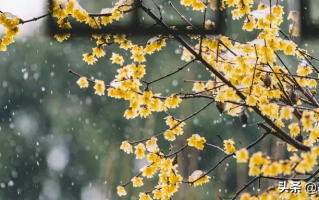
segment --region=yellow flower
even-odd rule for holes
[[[178,183],[182,182],[183,179],[181,175],[175,173],[171,173],[169,177],[169,181],[171,185],[172,183],[174,185]]]
[[[54,37],[57,41],[61,42],[68,39],[71,35],[67,33],[63,34],[55,34]]]
[[[133,44],[132,43],[130,40],[126,40],[120,43],[120,48],[122,48],[126,50],[129,50],[127,49],[132,48]]]
[[[180,1],[181,5],[187,6],[191,6],[192,2],[192,0],[182,0]]]
[[[254,153],[250,159],[249,167],[250,166],[257,166],[262,165],[266,163],[266,159],[263,157],[262,152],[257,152],[255,153]]]
[[[240,200],[251,200],[251,195],[248,193],[243,193],[242,195],[241,193]]]
[[[131,180],[133,184],[133,187],[140,187],[144,185],[143,180],[144,179],[139,177],[135,177]]]
[[[243,30],[249,31],[253,31],[255,27],[256,23],[255,24],[255,19],[253,17],[249,16],[246,22],[244,23]]]
[[[158,150],[157,139],[156,137],[152,137],[151,139],[146,142],[146,147],[149,152],[153,152],[156,151],[157,148]]]
[[[165,100],[165,104],[167,107],[168,108],[174,108],[178,107],[180,103],[182,100],[177,94],[174,94],[172,95]]]
[[[82,77],[78,79],[77,84],[78,84],[80,88],[87,88],[89,84],[87,78],[86,77]]]
[[[172,169],[173,165],[173,160],[168,158],[169,159],[167,159],[164,161],[163,161],[161,166],[162,170],[162,171],[167,172]]]
[[[151,97],[153,97],[153,95],[152,91],[148,90],[145,90],[143,93],[142,97],[141,98],[141,103],[147,105],[149,105],[155,100]]]
[[[237,163],[247,163],[247,162],[249,158],[249,153],[247,149],[245,148],[242,149],[238,151],[236,151],[236,155]]]
[[[290,41],[286,41],[286,48],[284,50],[284,54],[287,55],[295,55],[295,51],[297,46],[294,42]]]
[[[210,80],[206,82],[205,87],[207,91],[206,94],[209,95],[210,95],[215,87],[215,83],[212,81]]]
[[[280,119],[284,119],[288,120],[293,118],[293,114],[294,108],[289,106],[285,106],[281,108],[280,113]]]
[[[174,141],[176,138],[175,134],[170,130],[166,130],[164,134],[164,138],[169,141]]]
[[[145,54],[144,52],[137,52],[133,53],[133,54],[130,58],[131,60],[132,58],[134,62],[142,63],[146,61]]]
[[[155,163],[159,163],[161,161],[161,157],[157,154],[159,150],[157,147],[155,151],[154,149],[154,153],[150,153],[147,155],[147,159],[150,163],[154,162]]]
[[[225,140],[223,141],[224,143],[224,149],[227,154],[231,154],[235,152],[236,151],[234,145],[234,141],[230,139],[229,140]]]
[[[234,5],[237,4],[237,0],[226,0],[226,3],[228,7],[236,6]]]
[[[120,147],[120,149],[122,149],[125,153],[129,154],[133,152],[133,149],[131,144],[127,141],[123,141]]]
[[[195,170],[189,177],[188,181],[193,183],[194,186],[202,185],[203,184],[209,182],[210,177],[206,175],[204,175],[204,173],[200,170]]]
[[[278,5],[274,6],[272,8],[272,13],[275,15],[280,15],[284,14],[284,11],[282,6]]]
[[[255,98],[255,97],[251,95],[247,97],[246,100],[246,104],[250,106],[255,106],[257,103],[257,98]]]
[[[160,99],[156,98],[157,99],[153,99],[153,101],[150,106],[152,111],[157,111],[158,112],[163,111],[161,106],[162,102]]]
[[[161,199],[162,198],[162,194],[161,190],[157,190],[159,189],[155,190],[151,193],[153,193],[153,199]]]
[[[95,94],[96,94],[100,96],[105,95],[105,85],[104,81],[100,80],[95,80],[95,86],[94,84]]]
[[[273,177],[277,176],[282,173],[281,167],[279,163],[278,162],[274,162],[270,164],[269,169],[269,176],[273,176]]]
[[[301,121],[303,128],[304,131],[311,131],[313,128],[313,123],[317,122],[316,121],[315,116],[314,118],[314,113],[313,111],[309,111],[305,110],[306,111],[303,111],[302,117],[300,121]]]
[[[197,0],[193,0],[192,5],[193,10],[202,11],[204,10],[206,6],[205,5],[202,1]]]
[[[104,16],[102,17],[101,18],[101,24],[105,26],[106,25],[113,22],[113,20],[111,16],[106,16],[108,17]]]
[[[232,15],[233,20],[234,19],[238,19],[241,18],[242,15],[239,11],[239,9],[235,9],[231,11]]]
[[[317,83],[316,80],[312,79],[310,80],[309,80],[308,84],[309,88],[316,88],[317,87]]]
[[[119,11],[117,7],[114,7],[112,10],[112,16],[111,17],[116,20],[118,20],[123,17],[123,14]]]
[[[205,142],[206,144],[206,139],[204,137],[200,137],[198,134],[194,134],[193,136],[188,139],[187,139],[189,147],[190,146],[192,146],[200,150],[203,150],[204,146]]]
[[[156,49],[155,48],[154,43],[149,43],[151,44],[147,44],[145,48],[145,53],[149,54],[153,54]]]
[[[125,188],[121,186],[118,186],[117,189],[117,194],[120,196],[124,196],[128,193],[125,191]]]
[[[314,141],[316,141],[319,137],[319,126],[317,126],[311,131],[310,135],[310,139]]]
[[[195,82],[193,86],[193,87],[192,91],[196,92],[200,92],[205,90],[205,86],[203,82]]]
[[[116,53],[112,53],[112,58],[111,56],[112,64],[114,64],[123,65],[124,61],[123,57]]]
[[[165,185],[162,189],[164,198],[161,199],[169,199],[169,197],[171,197],[175,192],[176,194],[178,187],[177,189],[177,185],[169,184],[170,185]],[[168,198],[165,198],[166,197]]]
[[[142,173],[143,176],[148,178],[152,178],[156,172],[157,171],[157,167],[153,166],[146,166],[141,169]]]
[[[139,109],[139,113],[141,117],[145,118],[149,115],[151,114],[151,109],[147,106],[143,106],[143,107]]]
[[[300,161],[295,170],[296,172],[301,173],[311,172],[316,164],[317,164],[316,157],[316,155],[314,155],[311,153],[302,153],[301,156],[303,159]]]
[[[87,21],[88,17],[89,19],[89,14],[85,11],[81,9],[74,9],[72,13],[72,16],[79,22],[83,22]],[[66,15],[65,13],[64,15]]]
[[[114,35],[113,37],[115,42],[119,43],[123,42],[126,38],[127,37],[123,34],[117,34],[119,35]]]
[[[289,144],[287,144],[287,151],[289,152],[293,152],[298,151],[295,147]]]
[[[139,200],[152,200],[152,197],[151,199],[150,195],[144,193],[140,193],[139,196]]]
[[[281,128],[285,127],[285,125],[282,120],[278,119],[279,120],[276,120],[275,124],[280,128]]]
[[[312,73],[313,71],[311,67],[309,65],[299,64],[298,67],[297,71],[298,75],[302,76],[306,76]]]
[[[319,156],[319,146],[314,146],[316,147],[312,147],[311,152],[313,155],[318,156]]]
[[[135,145],[135,151],[136,157],[137,159],[141,159],[145,157],[145,153],[146,149],[143,143],[139,143],[136,147]]]
[[[66,12],[70,14],[72,13],[77,3],[76,1],[72,0],[70,0],[67,4],[65,10],[66,8]]]
[[[257,166],[252,166],[250,167],[249,168],[249,174],[248,172],[249,176],[259,176],[261,173],[261,171],[259,167]]]
[[[93,55],[92,53],[85,53],[87,54],[83,54],[83,60],[89,64],[89,65],[93,65],[97,60]]]
[[[93,55],[97,57],[98,58],[105,56],[105,54],[104,50],[102,46],[98,47],[93,48]]]
[[[126,110],[124,114],[124,117],[127,119],[131,119],[135,118],[138,114],[136,109],[130,108]]]
[[[0,41],[0,51],[6,51],[7,50],[7,46],[5,44],[4,45],[2,41],[2,44]]]

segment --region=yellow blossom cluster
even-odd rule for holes
[[[249,153],[247,149],[245,148],[243,148],[235,152],[236,158],[238,163],[247,163],[247,162],[249,158]]]
[[[181,5],[188,6],[190,6],[193,10],[202,11],[205,9],[206,5],[204,4],[205,3],[199,0],[181,0]]]
[[[230,140],[225,140],[223,141],[224,145],[224,149],[227,154],[231,154],[235,152],[236,150],[234,146],[234,144],[235,144],[233,140],[229,139]]]
[[[9,13],[0,13],[0,25],[2,25],[5,29],[5,34],[0,40],[0,51],[5,51],[7,50],[7,46],[14,42],[14,37],[20,32],[20,28],[17,26],[20,24],[21,20],[17,17]]]
[[[204,144],[206,143],[206,139],[202,137],[201,137],[197,134],[193,135],[192,136],[192,137],[188,139],[188,145],[191,146],[192,146],[200,150],[203,150],[204,148]]]
[[[209,95],[211,94],[213,89],[217,86],[213,81],[209,80],[206,83],[201,81],[195,82],[193,86],[193,91],[199,93],[205,91],[206,91],[206,94]]]
[[[101,27],[101,25],[106,25],[114,20],[119,21],[123,16],[123,12],[124,12],[130,9],[133,2],[132,0],[121,1],[116,4],[112,9],[107,9],[102,13],[102,17],[90,16],[90,14],[84,9],[81,6],[76,0],[69,0],[71,1],[63,0],[54,0],[53,2],[52,9],[53,17],[57,18],[57,23],[61,29],[71,29],[72,27],[69,21],[69,16],[72,16],[77,22],[84,23],[88,25],[92,28],[97,29]],[[70,36],[69,32],[64,34],[56,34],[55,37],[57,40],[61,42],[68,39]]]
[[[146,158],[150,165],[144,166],[141,170],[141,176],[148,178],[152,178],[158,172],[159,181],[158,184],[152,192],[152,198],[150,194],[140,193],[140,199],[146,198],[161,199],[168,199],[176,193],[182,181],[182,176],[178,173],[176,161],[176,157],[170,158],[166,157],[159,149],[157,143],[157,138],[154,137],[144,143],[132,144],[125,140],[120,147],[127,153],[133,153],[133,147],[134,145],[136,158],[139,159]],[[134,187],[140,187],[144,185],[143,178],[136,176],[131,181]],[[119,185],[118,190],[119,197],[127,194],[126,193],[123,187]]]
[[[210,178],[210,176],[208,176],[201,171],[202,170],[197,170],[195,171],[194,171],[191,175],[188,180],[189,182],[193,182],[194,186],[202,185],[203,184],[208,182]]]
[[[169,141],[174,141],[178,135],[182,135],[184,131],[183,130],[184,125],[185,127],[185,122],[179,120],[172,117],[173,116],[169,116],[165,118],[166,120],[166,125],[170,126],[169,127],[169,129],[165,131],[164,136],[165,139]]]

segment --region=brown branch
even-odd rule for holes
[[[283,73],[277,72],[269,71],[261,69],[256,68],[256,70],[272,74],[282,75],[283,76],[290,77],[294,76],[292,77],[302,78],[311,79],[319,81],[319,78],[308,76],[304,76],[293,74],[288,74],[281,72]]]
[[[242,188],[238,191],[236,193],[232,199],[233,200],[235,200],[240,194],[242,192],[248,187],[252,184],[261,177],[256,177],[252,179],[247,183],[245,184],[243,188]]]
[[[231,154],[228,154],[225,156],[216,164],[210,169],[195,180],[190,182],[191,181],[183,181],[184,183],[188,183],[192,184],[198,180],[202,178],[210,173],[225,161],[226,159],[235,155],[235,152]],[[269,133],[267,132],[265,133],[255,141],[248,145],[246,148],[248,150],[256,145],[266,137]]]
[[[296,85],[299,90],[306,96],[308,100],[312,102],[315,105],[313,106],[319,107],[319,103],[311,96],[300,86],[300,83],[299,85],[297,81],[292,75],[292,79],[293,81]],[[274,52],[277,57],[283,65],[287,71],[291,74],[290,70],[289,69],[286,65],[282,60],[279,55],[275,52]]]
[[[259,58],[257,51],[256,45],[254,45],[255,52],[256,56],[256,60],[254,68],[253,76],[252,81],[250,88],[249,95],[251,95],[252,90],[254,83],[255,76],[256,70],[257,65]]]
[[[207,6],[205,6],[204,11],[203,19],[202,28],[205,29],[205,24],[207,12]],[[200,37],[199,54],[201,57],[202,53],[202,44],[204,36],[204,35],[201,34]],[[207,5],[208,0],[206,0],[206,4],[204,5]]]
[[[194,62],[196,60],[194,59],[190,61],[183,66],[178,68],[177,70],[162,77],[156,79],[152,81],[145,81],[147,85],[149,85],[158,81],[162,80],[175,74],[182,70],[190,64]]]
[[[123,187],[127,186],[128,184],[132,182],[132,179],[130,180],[124,184],[120,185]],[[139,173],[133,177],[138,177],[142,175],[143,172],[141,172]],[[151,163],[151,164],[146,167],[149,167],[151,166],[155,163]]]
[[[52,15],[52,12],[48,12],[47,14],[44,14],[40,16],[32,18],[33,19],[24,20],[20,19],[20,24],[22,24],[22,25],[26,23],[33,22],[43,18],[48,17]],[[112,15],[112,13],[89,13],[89,16],[92,17],[107,17]],[[128,10],[121,12],[124,14],[126,14],[134,10],[134,8],[132,8]],[[2,11],[0,11],[0,13],[5,13]]]
[[[316,68],[312,63],[306,56],[308,56],[312,59],[314,59],[318,61],[319,61],[319,59],[316,58],[310,55],[306,54],[303,52],[298,48],[297,49],[303,56],[306,60],[313,68],[317,73],[319,73],[319,69]],[[291,38],[280,29],[279,28],[279,32],[283,35],[284,35],[285,38],[291,41],[293,41]]]
[[[95,81],[91,79],[87,78],[86,77],[79,74],[70,69],[68,69],[68,72],[80,78],[83,77],[85,77],[88,81],[89,82],[95,84]],[[105,83],[105,87],[109,88],[113,88],[113,86],[106,84]]]
[[[216,145],[211,144],[206,142],[205,144],[208,146],[213,148],[219,150],[225,154],[227,154],[222,148]]]
[[[180,17],[182,20],[183,20],[189,25],[195,29],[197,29],[194,25],[185,18],[176,8],[172,3],[171,1],[168,2],[169,4]]]
[[[189,144],[185,144],[185,145],[175,152],[172,153],[165,156],[166,158],[169,157],[170,157],[177,154],[182,151],[189,146],[187,145]]]
[[[38,20],[49,16],[53,14],[50,12],[49,13],[42,15],[38,17],[33,18],[28,20],[24,20],[20,19],[20,24],[22,24],[22,25],[26,23],[33,22]]]
[[[205,109],[214,102],[216,101],[214,100],[210,102],[194,113],[184,119],[179,121],[180,122],[168,130],[172,130],[177,127],[182,123],[195,116]],[[151,137],[136,141],[128,142],[133,145],[138,143],[146,141],[153,137],[158,137],[164,134],[165,132],[165,131],[161,133],[154,136],[151,136]]]
[[[184,40],[184,39],[177,34],[173,33],[174,38],[192,54],[199,61],[209,70],[213,73],[222,81],[228,86],[234,89],[235,90],[237,95],[243,100],[247,99],[246,98],[233,84],[214,68],[200,55],[189,45]],[[287,134],[272,121],[266,116],[263,115],[260,110],[256,107],[252,107],[252,109],[270,125],[277,132],[288,141],[291,141],[289,142],[297,145],[294,147],[302,151],[309,151],[310,149],[309,147],[300,143],[295,143],[293,138]],[[162,21],[158,19],[150,9],[146,7],[140,2],[139,7],[146,13],[155,21],[164,28],[169,29],[169,27]],[[219,40],[222,45],[236,56],[238,56],[227,47],[221,40]]]

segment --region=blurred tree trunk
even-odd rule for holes
[[[272,150],[271,155],[273,156],[271,156],[274,160],[283,159],[284,157],[285,150],[283,148],[287,147],[285,146],[287,145],[279,145],[282,141],[279,139],[274,137],[272,141],[272,147],[274,147],[270,150]],[[273,180],[269,180],[268,183],[269,186],[274,184],[277,182]]]
[[[261,145],[260,150],[263,154],[270,154],[271,152],[270,153],[271,147],[270,149],[270,144],[272,144],[272,140],[273,141],[271,136],[268,135],[268,136],[264,138],[260,145]],[[270,186],[269,181],[267,180],[261,180],[261,187],[266,188]]]
[[[247,180],[248,169],[247,166],[248,166],[247,164],[243,164],[237,163],[236,166],[236,175],[237,173],[236,180],[237,184],[237,188],[236,192],[237,191],[243,187],[248,181]]]
[[[117,148],[114,143],[110,143],[110,144],[109,148],[107,152],[109,152],[106,156],[105,160],[104,173],[103,171],[101,172],[105,174],[104,175],[104,180],[107,181],[107,187],[103,187],[106,188],[107,188],[106,196],[111,199],[112,197],[112,190],[113,190],[112,186],[114,185],[113,182],[114,166],[114,157],[116,156],[117,152]]]
[[[189,177],[195,169],[196,170],[198,166],[198,157],[199,153],[197,149],[193,148],[187,148],[186,150],[181,153],[178,159],[180,174],[182,174],[185,179],[188,179],[188,175]],[[193,199],[195,200],[196,196],[194,191],[194,187],[189,187],[182,184],[181,186],[180,199]],[[193,111],[191,101],[185,100],[184,100],[181,105],[180,114],[182,120],[192,114]],[[183,137],[180,140],[180,146],[184,145],[188,138],[193,134],[192,121],[187,121],[184,131]],[[183,87],[183,92],[188,92],[192,90],[193,84],[189,83],[185,83]],[[194,77],[193,73],[186,73],[184,77],[184,79],[194,79]],[[189,159],[189,155],[191,156]],[[194,67],[196,66],[191,66]]]

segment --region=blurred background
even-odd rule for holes
[[[122,51],[115,45],[106,48],[107,55],[92,66],[88,66],[82,59],[82,53],[90,52],[96,42],[88,38],[74,38],[61,44],[45,34],[47,20],[21,25],[22,32],[15,43],[9,47],[7,52],[0,52],[0,199],[13,200],[94,200],[119,199],[116,193],[116,187],[132,178],[147,161],[137,160],[132,155],[128,155],[119,149],[122,140],[138,140],[167,130],[164,119],[165,115],[154,113],[146,119],[137,118],[132,120],[124,120],[123,114],[129,102],[94,95],[93,87],[83,90],[76,85],[77,78],[67,73],[68,68],[86,76],[101,79],[108,83],[112,81],[119,67],[111,64],[109,59],[113,51],[125,55],[125,64],[129,64],[129,54]],[[176,149],[183,145],[189,136],[196,133],[206,137],[209,142],[222,146],[218,134],[224,139],[232,139],[243,142],[244,147],[264,133],[255,127],[242,128],[238,119],[224,115],[220,116],[213,104],[188,122],[183,136],[179,137],[173,144]],[[250,179],[247,175],[247,165],[243,164],[237,165],[235,159],[230,158],[211,173],[211,181],[207,184],[195,188],[183,185],[173,199],[215,199],[216,195],[231,196]],[[146,80],[152,80],[175,70],[184,64],[180,59],[182,50],[175,41],[169,41],[163,51],[147,57],[147,73]],[[154,93],[161,93],[166,96],[177,91],[191,92],[192,83],[183,83],[183,79],[209,80],[209,74],[202,65],[195,63],[177,75],[164,80],[153,86]],[[207,148],[200,152],[192,148],[188,148],[179,155],[179,170],[186,179],[195,169],[207,170],[223,157],[218,151]],[[46,13],[46,0],[0,0],[0,10],[10,12],[25,20]],[[247,41],[254,39],[258,32],[242,33],[242,20],[232,21],[228,10],[224,15],[226,28],[223,33],[236,39]],[[182,119],[190,115],[209,101],[202,99],[200,100],[184,100],[180,108],[170,111],[173,116]],[[260,150],[277,159],[285,156],[285,147],[278,145],[274,138],[268,137],[251,152]],[[139,192],[151,190],[158,180],[145,180],[145,187],[134,189],[129,184],[126,188],[129,195],[120,199],[137,200]],[[79,2],[90,12],[99,12],[103,8],[111,6],[110,1],[83,1]],[[317,38],[296,41],[300,46],[305,47],[312,53],[318,52],[318,43]],[[292,1],[280,1],[281,5],[286,6],[285,18],[289,15],[287,9],[296,9]],[[168,144],[161,137],[158,142],[164,150],[168,150]],[[285,58],[292,68],[296,69],[296,63]],[[259,120],[250,114],[250,124]],[[282,28],[288,32],[289,23],[283,23]],[[157,0],[158,4],[167,6],[167,1]],[[269,186],[272,182],[264,182],[262,188]],[[252,192],[257,192],[257,187],[248,189]],[[171,19],[179,18],[172,12]],[[151,37],[138,39],[147,41]]]

